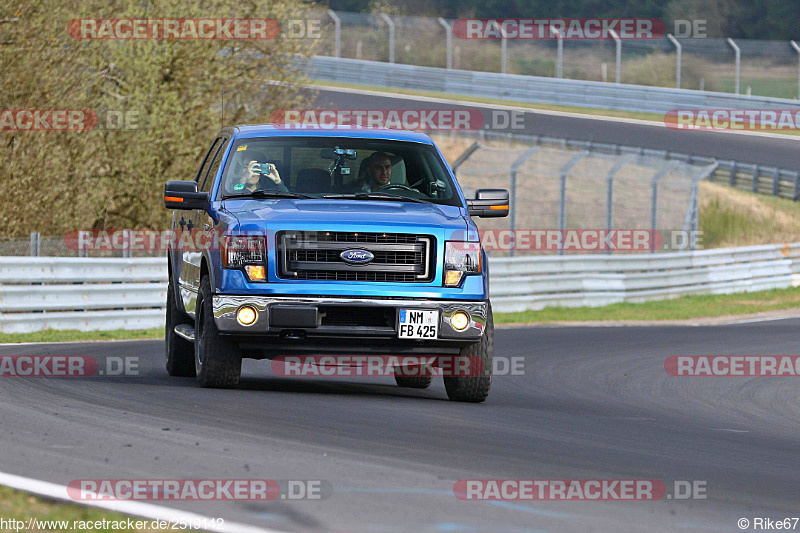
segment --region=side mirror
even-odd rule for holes
[[[509,210],[509,192],[504,189],[477,189],[474,200],[467,200],[468,211],[470,216],[487,217],[504,217],[508,216]]]
[[[183,210],[204,209],[207,205],[210,193],[197,191],[197,183],[193,181],[171,180],[166,183],[165,188],[164,201],[166,209],[178,209]]]

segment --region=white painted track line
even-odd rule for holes
[[[0,484],[16,489],[53,499],[60,500],[81,505],[86,505],[136,516],[153,520],[177,522],[181,520],[185,523],[190,523],[194,520],[209,520],[213,518],[194,513],[138,501],[120,500],[96,501],[76,501],[69,497],[65,486],[6,473],[0,472]],[[268,529],[255,526],[225,520],[222,526],[214,529],[214,531],[234,533],[286,533],[278,530]],[[24,520],[29,517],[15,517]]]

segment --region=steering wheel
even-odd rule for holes
[[[391,183],[376,189],[379,191],[393,189],[397,189],[415,192],[418,193],[418,191],[408,186],[400,184],[391,184]]]

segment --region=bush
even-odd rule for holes
[[[304,41],[284,39],[245,41],[207,40],[76,40],[67,33],[68,22],[81,15],[93,18],[142,18],[143,8],[140,0],[121,0],[109,3],[98,0],[29,0],[0,8],[0,20],[17,19],[4,27],[2,89],[4,109],[90,109],[99,115],[102,124],[86,132],[5,132],[0,139],[0,182],[4,183],[3,208],[0,212],[0,235],[23,236],[37,230],[51,236],[80,228],[161,228],[171,215],[163,207],[163,183],[169,179],[193,179],[208,144],[222,125],[221,103],[225,89],[225,126],[245,121],[267,121],[272,110],[299,105],[302,79],[289,65],[294,54],[304,52]],[[266,6],[246,3],[234,4],[219,0],[168,0],[157,4],[147,3],[146,18],[194,18],[215,16],[286,19],[292,16],[298,5],[288,0],[273,0]],[[108,129],[103,119],[108,111],[136,111],[142,117],[137,129]]]

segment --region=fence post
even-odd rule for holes
[[[658,191],[658,183],[661,178],[672,170],[679,162],[672,160],[665,164],[662,168],[655,173],[652,178],[651,207],[651,253],[655,252],[655,238],[654,238],[657,228],[657,213]]]
[[[613,29],[609,29],[609,32],[614,39],[616,44],[616,66],[615,83],[620,85],[621,81],[621,48],[622,42],[617,33]]]
[[[551,31],[556,35],[557,39],[557,53],[556,74],[556,78],[561,79],[563,78],[563,34],[558,30],[551,26],[549,26]]]
[[[36,257],[40,256],[41,249],[40,248],[40,237],[41,237],[39,232],[31,232],[30,237],[30,256]]]
[[[796,201],[798,200],[798,196],[800,183],[800,172],[795,172],[793,182],[793,200]]]
[[[381,13],[382,19],[386,22],[389,27],[389,63],[395,63],[395,24],[393,20],[385,13]]]
[[[506,32],[503,26],[501,24],[500,28],[501,34],[501,73],[506,75],[507,71],[507,39]]]
[[[757,192],[758,190],[758,178],[760,171],[760,167],[757,163],[756,165],[755,163],[752,178],[752,192]]]
[[[735,187],[736,181],[736,171],[737,163],[734,159],[731,163],[729,174],[729,176],[730,186]]]
[[[341,20],[337,14],[332,10],[328,8],[327,12],[329,16],[333,19],[335,27],[335,57],[341,57]]]
[[[481,147],[480,143],[478,141],[474,141],[472,145],[471,145],[455,160],[451,166],[454,176],[456,175],[456,172],[459,166],[463,163],[477,150]]]
[[[798,52],[799,65],[798,70],[798,98],[800,98],[800,45],[799,45],[793,40],[791,41],[790,42],[791,46]]]
[[[682,50],[682,46],[672,34],[667,34],[667,37],[676,48],[676,88],[681,88],[681,72]]]
[[[773,193],[772,191],[773,196],[778,196],[779,192],[779,188],[780,170],[777,166],[775,170],[773,177]]]
[[[91,232],[83,230],[78,231],[78,257],[87,258],[88,256],[88,246],[85,245],[90,240],[91,236]]]
[[[607,175],[607,195],[606,218],[606,229],[610,232],[613,228],[613,181],[616,173],[630,161],[630,156],[625,155],[620,157],[614,165],[609,171]],[[606,252],[609,254],[613,251],[609,248]]]
[[[439,17],[438,20],[441,25],[445,28],[446,34],[446,57],[447,69],[453,69],[453,63],[452,50],[453,46],[452,35],[453,35],[452,28],[446,21],[443,17]]]
[[[740,73],[741,53],[740,49],[731,38],[727,38],[727,42],[733,49],[735,53],[735,94],[740,94]]]
[[[693,179],[689,204],[686,215],[684,226],[684,231],[688,234],[690,246],[690,250],[697,250],[697,239],[699,224],[699,183],[716,172],[720,164],[716,161],[706,167]]]
[[[515,235],[514,231],[516,227],[516,205],[517,183],[517,174],[519,167],[527,161],[539,148],[538,146],[532,146],[517,158],[512,164],[510,168],[510,177],[509,228],[513,237]],[[513,256],[514,254],[515,242],[511,248],[509,256]]]
[[[690,200],[690,227],[689,240],[690,250],[695,251],[697,247],[698,219],[699,217],[698,198],[699,194],[698,189],[699,185],[699,181],[694,181],[692,184],[692,188]]]
[[[563,243],[566,227],[566,192],[567,178],[568,172],[582,159],[589,153],[584,151],[576,155],[560,169],[560,186],[559,209],[559,230],[562,237],[562,244],[559,250],[559,255],[564,255]]]
[[[132,245],[131,241],[132,237],[132,230],[126,228],[123,232],[124,238],[123,240],[124,244],[122,252],[122,258],[131,258],[131,251]]]

